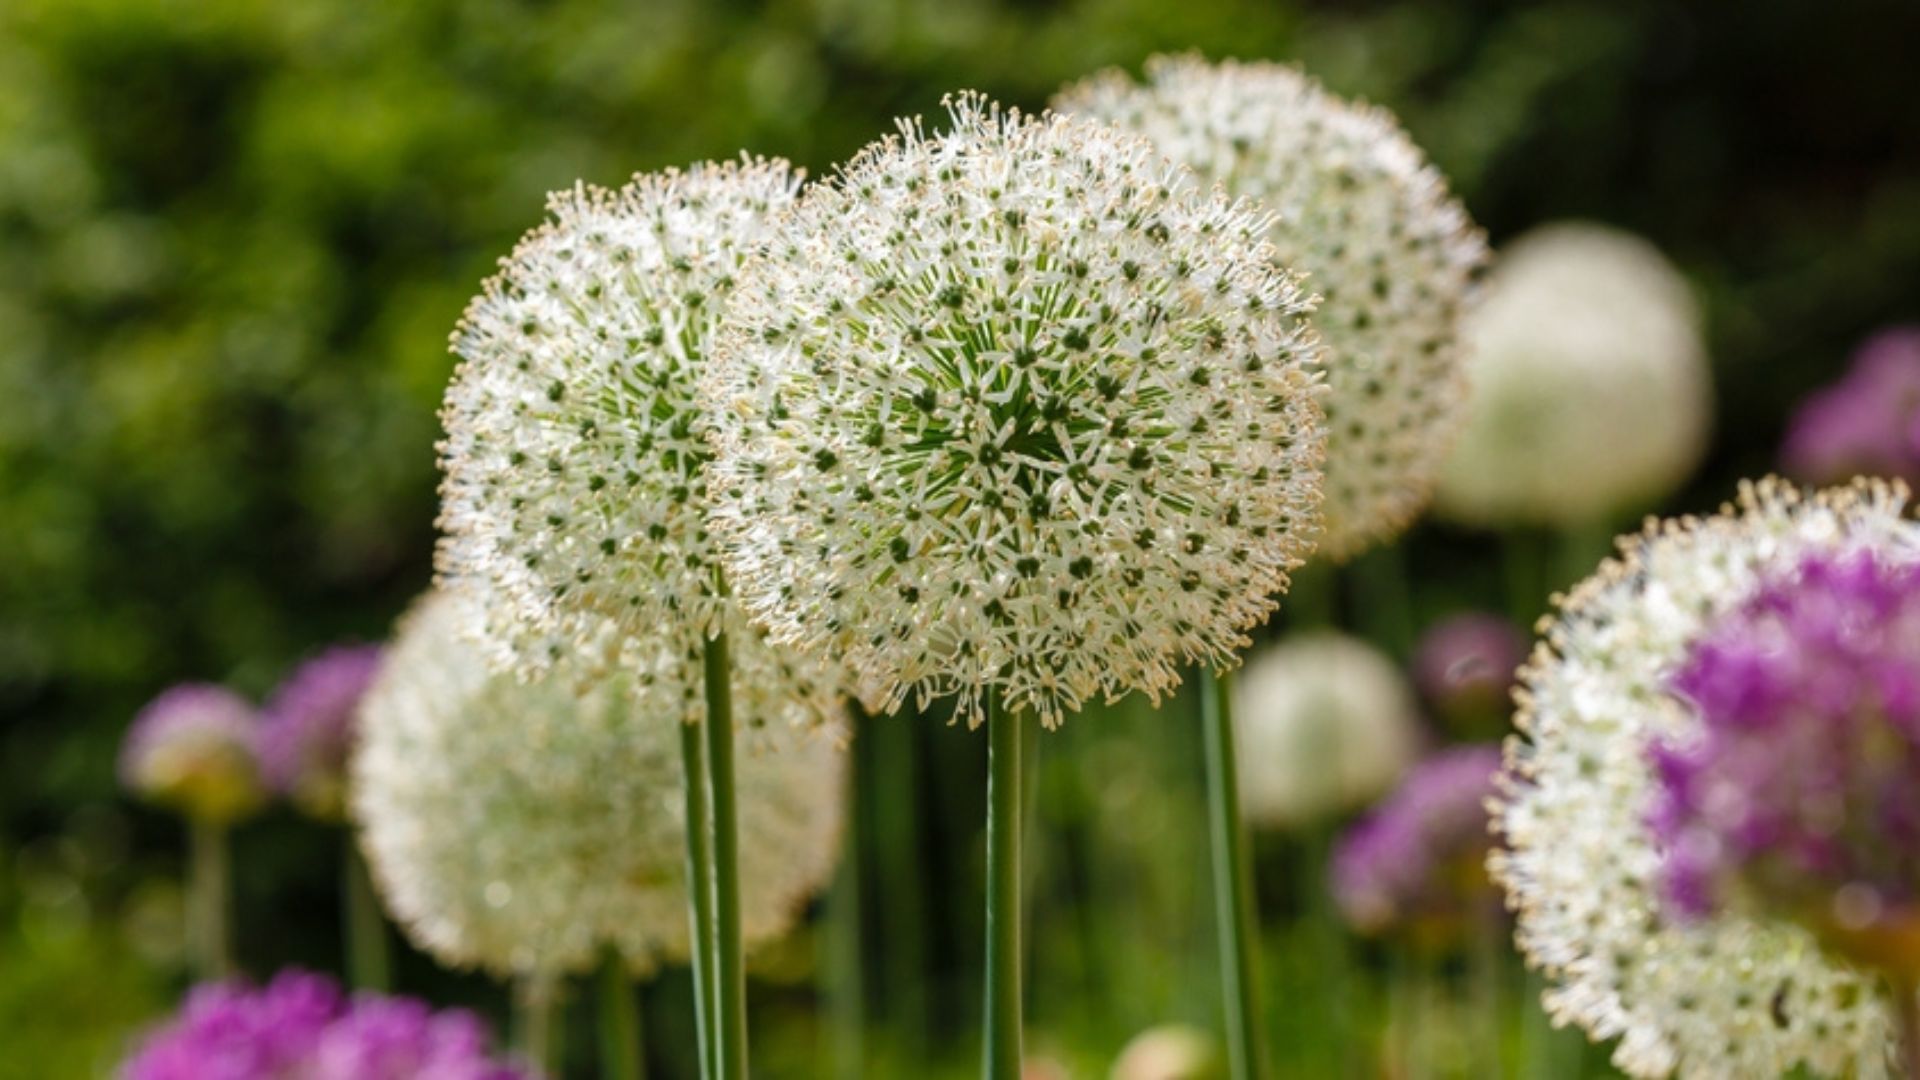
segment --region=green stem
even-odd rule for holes
[[[541,975],[524,975],[517,980],[514,990],[513,1044],[519,1056],[546,1076],[559,1077],[563,1063],[561,1039],[556,1037],[556,1021],[559,1011],[557,987],[551,978]]]
[[[1020,717],[1001,708],[990,689],[982,693],[989,731],[989,758],[987,848],[986,978],[983,1071],[984,1080],[1017,1080],[1022,1071],[1021,921],[1022,915],[1021,863],[1023,785],[1022,772],[1022,737]]]
[[[1303,922],[1311,938],[1306,950],[1315,965],[1314,978],[1325,990],[1311,1011],[1328,1036],[1323,1040],[1330,1062],[1331,1075],[1351,1075],[1348,1004],[1357,979],[1347,929],[1337,907],[1329,882],[1329,866],[1333,844],[1332,826],[1323,822],[1305,826],[1295,844],[1302,860],[1296,870],[1298,887],[1308,891],[1302,899],[1304,913]],[[1323,760],[1338,760],[1330,751]]]
[[[390,988],[390,951],[386,927],[368,867],[352,834],[346,835],[343,853],[344,930],[347,944],[348,979],[355,988],[382,991]]]
[[[830,951],[828,1001],[831,1037],[831,1074],[844,1080],[857,1080],[866,1075],[864,1043],[865,1003],[861,926],[861,883],[859,846],[849,843],[844,851],[838,874],[828,901],[827,930]],[[849,803],[846,812],[849,841],[853,836],[853,825],[863,808],[857,802],[858,783],[850,784]]]
[[[605,1080],[643,1080],[645,1073],[641,1019],[638,995],[624,962],[616,950],[609,948],[604,953],[599,979],[598,1008],[598,1030],[601,1071],[599,1075]]]
[[[1208,813],[1221,972],[1230,1074],[1234,1080],[1260,1080],[1268,1074],[1261,1042],[1257,953],[1258,933],[1252,897],[1248,847],[1239,808],[1230,700],[1230,678],[1203,669],[1199,680],[1206,761]]]
[[[744,1080],[748,1076],[744,963],[742,948],[734,758],[734,731],[731,702],[731,677],[727,635],[723,632],[708,640],[703,654],[707,713],[704,730],[712,831],[712,878],[714,939],[713,966],[715,1080]]]
[[[203,980],[225,979],[233,973],[229,926],[230,890],[229,836],[226,826],[200,819],[192,819],[189,824],[189,939],[198,977]]]
[[[682,724],[681,747],[684,783],[687,862],[687,886],[691,939],[689,963],[693,983],[695,1029],[700,1078],[711,1080],[714,1074],[713,1021],[713,924],[712,861],[710,841],[711,823],[707,793],[705,756],[700,725]]]

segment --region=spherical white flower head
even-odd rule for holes
[[[1904,517],[1905,490],[1867,483],[1804,498],[1788,485],[1768,481],[1742,488],[1738,503],[1713,517],[1651,524],[1566,598],[1522,677],[1520,735],[1511,741],[1495,820],[1509,850],[1493,857],[1493,869],[1516,911],[1521,949],[1554,981],[1545,1003],[1558,1019],[1577,1021],[1597,1040],[1621,1036],[1614,1063],[1638,1076],[1741,1077],[1778,1075],[1800,1065],[1823,1074],[1881,1076],[1887,1072],[1891,1028],[1876,980],[1824,958],[1813,936],[1796,925],[1726,914],[1688,922],[1662,904],[1659,876],[1662,858],[1647,820],[1657,785],[1648,751],[1654,740],[1683,741],[1700,722],[1667,688],[1691,642],[1765,577],[1816,551],[1868,546],[1906,558],[1920,557],[1920,526]]]
[[[1361,807],[1391,789],[1418,756],[1421,741],[1416,701],[1410,685],[1390,659],[1365,642],[1344,635],[1323,632],[1298,636],[1253,655],[1235,685],[1234,715],[1243,814],[1251,821],[1273,827],[1296,826]]]
[[[1638,237],[1593,224],[1557,224],[1534,230],[1502,253],[1466,326],[1470,394],[1467,423],[1443,471],[1437,509],[1458,521],[1489,526],[1525,523],[1559,526],[1587,523],[1664,496],[1687,478],[1705,449],[1711,410],[1710,379],[1697,307],[1685,282],[1657,250]]]
[[[1053,725],[1094,693],[1164,692],[1182,661],[1225,663],[1265,615],[1314,540],[1323,436],[1307,300],[1262,240],[1267,220],[1246,206],[1181,190],[1177,169],[1142,141],[1085,121],[1005,112],[972,94],[949,99],[952,129],[936,136],[903,122],[901,138],[870,146],[829,183],[813,187],[780,220],[766,254],[745,266],[708,381],[718,452],[712,471],[715,522],[740,599],[778,640],[843,656],[876,709],[956,693],[956,719],[977,722],[986,690]]]
[[[387,905],[415,943],[445,962],[502,974],[560,975],[590,969],[603,945],[613,945],[637,972],[688,954],[683,778],[679,749],[682,724],[704,719],[700,666],[664,649],[582,694],[557,666],[546,679],[525,683],[491,670],[466,632],[475,598],[463,592],[441,592],[424,599],[406,619],[363,709],[363,730],[352,766],[352,803],[363,846]],[[744,936],[750,946],[783,935],[833,873],[841,831],[845,756],[836,739],[797,731],[778,719],[789,686],[743,677],[736,683],[736,721],[752,733],[737,769]],[[735,656],[765,649],[747,637]]]
[[[1263,203],[1280,215],[1268,233],[1281,263],[1307,273],[1307,285],[1323,297],[1313,319],[1326,347],[1328,433],[1322,554],[1339,561],[1398,533],[1425,507],[1462,415],[1464,393],[1459,325],[1474,272],[1487,258],[1484,237],[1389,111],[1337,98],[1295,68],[1269,63],[1212,62],[1190,55],[1152,57],[1142,85],[1113,70],[1067,88],[1055,101],[1061,111],[1086,115],[1148,137],[1160,151],[1193,170],[1199,181]]]
[[[495,651],[532,674],[579,646],[603,619],[647,639],[672,626],[692,641],[720,626],[723,603],[715,588],[717,564],[706,529],[703,469],[710,455],[694,388],[741,259],[762,236],[769,213],[791,202],[799,177],[780,161],[745,161],[641,176],[617,192],[580,186],[549,198],[550,220],[525,238],[470,306],[452,339],[463,361],[446,394],[441,569],[446,578],[484,580],[504,606],[483,623]]]

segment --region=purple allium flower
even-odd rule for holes
[[[1702,730],[1684,741],[1657,741],[1650,750],[1657,780],[1650,822],[1663,855],[1664,892],[1677,911],[1698,918],[1736,898],[1807,924],[1831,946],[1852,952],[1849,942],[1874,952],[1861,935],[1896,930],[1912,917],[1920,893],[1920,564],[1894,562],[1864,550],[1842,555],[1816,554],[1762,585],[1694,642],[1671,687],[1698,715]]]
[[[463,1010],[436,1011],[414,999],[362,994],[348,1000],[331,978],[289,969],[260,989],[234,983],[197,986],[176,1019],[149,1035],[119,1070],[120,1080],[523,1080],[533,1073],[489,1059],[487,1031],[477,1018]]]
[[[1415,683],[1430,707],[1454,729],[1481,736],[1505,731],[1511,711],[1511,694],[1517,670],[1526,658],[1528,642],[1509,620],[1488,613],[1472,612],[1451,616],[1428,630],[1419,641],[1411,664]]]
[[[378,673],[383,650],[377,645],[333,647],[302,663],[275,691],[266,706],[260,740],[261,763],[268,782],[303,811],[319,819],[336,821],[343,819],[346,762],[358,720],[360,701]]]
[[[1414,767],[1398,790],[1347,832],[1334,851],[1330,884],[1344,917],[1360,931],[1370,933],[1396,928],[1443,935],[1462,930],[1471,920],[1498,909],[1498,900],[1483,866],[1492,843],[1487,806],[1502,759],[1499,748],[1491,745],[1468,745],[1443,750]]]
[[[228,824],[256,810],[266,800],[257,757],[259,726],[255,709],[236,693],[214,684],[191,683],[174,686],[153,699],[134,719],[122,743],[118,770],[124,787],[142,798],[177,809],[190,817],[216,824]]]
[[[1857,475],[1896,477],[1920,483],[1920,326],[1902,326],[1880,332],[1858,348],[1851,368],[1841,380],[1809,396],[1794,415],[1781,451],[1783,468],[1797,477],[1816,484],[1841,482]]]

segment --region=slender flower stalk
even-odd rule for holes
[[[737,809],[734,762],[735,736],[728,638],[724,631],[709,639],[702,652],[706,713],[703,729],[711,821],[711,879],[709,885],[713,897],[712,994],[715,1011],[715,1073],[717,1080],[743,1080],[748,1075],[744,957],[742,953]]]
[[[234,972],[231,926],[231,878],[228,827],[203,817],[189,820],[190,869],[188,879],[188,915],[190,922],[189,941],[201,978],[212,980],[230,977]]]
[[[610,949],[605,952],[598,975],[597,993],[600,1076],[605,1080],[645,1080],[643,1027],[638,994],[625,962],[616,951]]]
[[[716,1048],[713,1044],[714,990],[714,941],[712,831],[704,729],[691,724],[682,726],[680,734],[681,763],[684,780],[685,849],[688,917],[691,935],[689,965],[692,978],[698,1067],[702,1080],[713,1080]]]
[[[369,870],[354,838],[349,834],[344,841],[342,855],[344,934],[347,944],[349,981],[355,988],[382,991],[391,985],[391,965],[387,925],[383,917]]]
[[[513,994],[513,1042],[516,1053],[546,1076],[560,1076],[564,1058],[564,1003],[555,980],[544,974],[527,974],[515,980]]]
[[[1204,672],[1199,686],[1208,788],[1220,797],[1208,799],[1211,862],[1226,1017],[1228,1057],[1233,1080],[1259,1080],[1269,1074],[1262,1040],[1264,1018],[1260,1006],[1259,946],[1250,868],[1250,852],[1241,813],[1235,754],[1230,681],[1226,675]]]
[[[1022,753],[1024,742],[1020,715],[1003,708],[990,693],[983,704],[989,733],[989,763],[987,833],[987,924],[983,1080],[1016,1080],[1021,1074],[1023,1055],[1022,1026],[1022,859],[1024,786]]]

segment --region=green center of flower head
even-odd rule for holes
[[[951,101],[954,130],[934,138],[909,125],[903,141],[876,145],[782,219],[765,257],[749,263],[718,341],[711,389],[721,450],[716,512],[744,599],[786,639],[845,650],[880,699],[897,702],[910,685],[926,693],[959,691],[970,715],[970,688],[997,681],[1052,720],[1097,687],[1166,686],[1174,660],[1222,654],[1259,615],[1304,547],[1315,514],[1320,436],[1304,301],[1259,241],[1265,220],[1247,209],[1177,191],[1174,168],[1137,142],[1089,123],[1008,115],[969,95]]]

